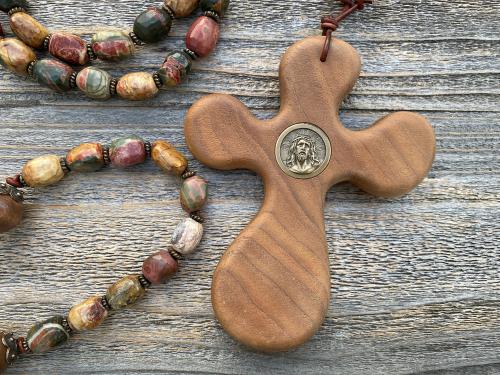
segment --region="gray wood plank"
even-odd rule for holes
[[[211,182],[211,196],[207,211],[206,236],[197,255],[184,263],[181,272],[165,286],[154,288],[142,304],[117,314],[96,331],[76,336],[67,346],[50,354],[23,359],[8,374],[351,374],[500,375],[500,213],[499,50],[500,4],[489,0],[455,1],[380,0],[372,7],[346,21],[336,34],[359,49],[364,65],[360,80],[343,105],[342,120],[351,129],[361,129],[393,110],[416,110],[429,118],[438,136],[438,154],[429,178],[411,194],[398,200],[375,199],[344,183],[328,193],[325,214],[330,253],[333,298],[325,324],[311,342],[293,352],[269,356],[247,351],[228,337],[215,321],[210,304],[210,278],[222,253],[259,208],[263,196],[261,180],[248,171],[222,172],[206,169],[190,157],[190,161]],[[92,175],[70,176],[57,186],[39,190],[27,195],[27,216],[21,228],[0,237],[0,326],[24,334],[32,322],[66,311],[71,305],[88,296],[101,293],[118,277],[138,270],[142,259],[154,250],[165,246],[170,232],[183,214],[178,203],[178,181],[161,174],[152,163],[125,171],[107,170]],[[337,5],[335,1],[311,0],[300,2],[257,0],[234,2],[224,22],[221,41],[214,55],[198,62],[187,83],[148,102],[130,103],[114,100],[103,103],[88,100],[77,92],[63,96],[0,70],[0,175],[12,175],[30,158],[47,153],[62,154],[82,141],[107,141],[121,135],[136,133],[148,139],[166,138],[187,153],[182,131],[183,116],[192,102],[210,92],[235,94],[260,118],[273,117],[280,105],[277,68],[282,53],[295,41],[318,32],[318,18]],[[41,0],[32,4],[32,13],[53,30],[65,30],[89,37],[95,29],[130,28],[134,18],[150,2],[97,0],[93,2]],[[117,76],[127,71],[155,70],[168,50],[181,47],[190,20],[176,21],[170,39],[142,49],[135,57],[117,65],[99,63]],[[0,21],[5,27],[7,17],[0,15]]]

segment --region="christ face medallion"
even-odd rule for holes
[[[276,155],[277,161],[282,170],[289,176],[300,179],[308,179],[317,176],[323,172],[327,166],[331,158],[331,144],[327,135],[318,127],[312,124],[306,123],[298,123],[287,128],[280,136],[276,144]]]

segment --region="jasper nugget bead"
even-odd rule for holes
[[[33,50],[21,41],[13,38],[0,39],[0,64],[4,66],[7,69],[22,76],[27,76],[28,74],[27,69],[29,64],[37,58]]]
[[[188,218],[179,223],[174,231],[171,240],[171,244],[172,248],[181,254],[186,256],[191,254],[195,251],[201,240],[203,235],[203,225],[192,219]]]
[[[172,257],[168,251],[159,251],[146,259],[143,264],[142,271],[144,277],[153,284],[160,284],[164,282],[169,278],[173,276],[178,270],[178,264],[176,260]]]
[[[151,156],[154,162],[164,171],[169,174],[177,176],[181,176],[187,168],[188,162],[184,155],[175,149],[169,142],[162,140],[158,140],[153,142]]]
[[[32,187],[42,187],[54,184],[60,181],[64,176],[64,172],[61,166],[59,157],[55,155],[46,155],[33,159],[25,164],[22,171],[22,176],[27,186]]]
[[[172,23],[171,17],[165,9],[161,8],[149,8],[138,16],[135,21],[133,31],[139,39],[145,42],[153,43],[161,40],[167,35],[170,30]]]
[[[71,64],[83,65],[89,62],[90,58],[87,51],[87,44],[83,39],[73,34],[62,32],[58,32],[51,35],[48,48],[50,54],[58,58]]]
[[[146,159],[147,155],[144,140],[138,136],[132,135],[132,136],[116,139],[110,144],[109,151],[110,160],[113,165],[120,168],[124,168],[143,163]]]
[[[164,86],[169,87],[173,87],[178,85],[183,82],[189,73],[191,69],[191,60],[187,57],[185,53],[181,52],[175,52],[168,54],[163,64],[157,73],[159,76]]]
[[[117,84],[116,89],[117,94],[124,99],[135,101],[149,99],[155,96],[158,92],[158,88],[151,74],[143,72],[139,72],[135,73],[129,73],[120,78]]]
[[[17,7],[25,9],[29,8],[26,0],[0,0],[0,10],[4,12],[8,12],[12,9]]]
[[[11,15],[10,20],[10,25],[12,30],[20,40],[21,40],[27,45],[38,49],[42,47],[45,39],[49,34],[48,30],[36,20],[32,17],[26,13],[22,12],[18,12]]]
[[[64,327],[64,318],[60,316],[56,316],[43,322],[35,324],[29,331],[26,337],[27,344],[33,353],[44,353],[66,342],[69,338],[69,334]]]
[[[187,179],[183,182],[181,189],[180,198],[183,209],[189,213],[195,212],[200,210],[205,204],[207,200],[208,194],[208,185],[206,181],[202,178],[198,176],[194,176]]]
[[[91,42],[91,46],[93,51],[98,58],[104,60],[121,60],[126,58],[133,54],[135,50],[134,42],[126,32],[116,30],[114,31],[100,31],[93,35]]]
[[[128,276],[121,279],[110,287],[107,291],[106,298],[111,308],[114,310],[122,309],[135,303],[139,300],[145,295],[145,291],[140,282],[139,277],[140,276],[135,275],[131,276]]]
[[[89,97],[96,99],[100,99],[104,100],[108,99],[112,96],[110,87],[112,76],[107,72],[101,69],[93,67],[87,67],[80,71],[77,76],[76,80],[76,84],[79,89]]]
[[[176,18],[183,18],[189,16],[197,7],[199,3],[199,0],[164,0],[164,6],[170,8],[174,14]]]
[[[80,172],[92,172],[97,171],[105,166],[104,156],[103,149],[102,145],[95,143],[86,143],[78,146],[69,151],[66,157],[66,162],[68,167],[71,171]]]
[[[52,59],[43,59],[36,62],[33,68],[33,77],[41,84],[59,92],[64,92],[72,89],[71,82],[71,77],[74,71],[70,66],[60,61]]]
[[[75,331],[91,330],[99,326],[108,316],[108,312],[102,304],[102,297],[92,297],[72,307],[68,315],[68,322],[71,328]]]
[[[205,16],[201,16],[192,24],[187,33],[186,38],[186,47],[193,52],[199,57],[206,57],[214,50],[219,38],[220,30],[219,24],[212,18]]]
[[[6,195],[0,195],[0,233],[5,233],[19,225],[21,223],[23,215],[23,207],[22,203],[15,201],[11,196],[4,194]]]

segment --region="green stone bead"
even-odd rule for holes
[[[139,276],[134,275],[132,276],[128,276],[123,278],[114,284],[107,290],[106,297],[108,302],[112,309],[117,310],[122,309],[135,303],[142,298],[145,294],[145,290],[142,286],[139,280]]]
[[[216,12],[219,16],[219,17],[223,17],[225,14],[229,6],[230,0],[201,0],[200,5],[203,12],[210,11]]]
[[[173,87],[178,85],[183,82],[191,70],[191,60],[187,57],[185,53],[181,52],[171,52],[166,58],[162,66],[157,72],[164,86],[169,87]]]
[[[207,200],[208,194],[208,184],[202,177],[195,176],[184,180],[181,189],[180,198],[183,209],[189,213],[195,212],[200,210],[205,204]]]
[[[77,76],[76,81],[77,87],[90,98],[97,99],[105,100],[111,98],[111,91],[110,87],[112,76],[107,72],[101,69],[93,67],[87,67],[80,71]]]
[[[140,14],[136,19],[134,25],[134,32],[138,38],[145,42],[152,43],[162,40],[169,33],[172,23],[172,19],[166,10],[162,8],[150,8]]]
[[[16,7],[21,7],[19,8],[28,9],[28,5],[26,0],[0,0],[0,10],[4,12],[8,12],[12,9]]]
[[[26,337],[27,344],[33,353],[44,353],[66,342],[69,338],[69,334],[64,327],[63,323],[65,319],[61,316],[55,316],[43,322],[35,324],[29,331]]]
[[[42,59],[34,64],[33,74],[34,78],[41,84],[46,86],[58,92],[62,92],[71,90],[70,78],[74,71],[70,66],[57,60],[47,59]]]

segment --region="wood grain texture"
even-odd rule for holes
[[[348,19],[337,35],[357,48],[363,60],[362,76],[342,107],[341,122],[352,130],[364,129],[381,116],[397,110],[416,111],[427,117],[437,131],[437,157],[429,177],[410,195],[397,200],[376,199],[348,185],[337,186],[328,193],[324,210],[332,278],[332,299],[324,326],[313,340],[294,352],[270,356],[249,352],[226,335],[215,321],[210,302],[210,279],[222,253],[259,209],[263,196],[261,181],[249,172],[215,172],[190,160],[212,184],[206,235],[199,252],[168,285],[153,290],[143,303],[108,320],[99,330],[78,336],[58,352],[26,359],[10,369],[9,374],[367,374],[497,375],[500,371],[499,234],[500,137],[498,129],[500,4],[486,0],[431,1],[387,0]],[[174,91],[163,91],[154,101],[130,104],[117,100],[102,103],[86,100],[78,92],[63,96],[0,70],[0,175],[12,175],[27,159],[49,152],[63,154],[78,142],[102,141],[135,132],[149,139],[165,137],[187,153],[181,125],[189,105],[206,93],[234,94],[261,119],[274,117],[279,106],[277,66],[286,48],[304,37],[318,34],[318,17],[330,11],[334,1],[312,0],[301,2],[255,0],[233,2],[223,24],[221,41],[212,57],[197,62],[188,82]],[[137,271],[142,260],[155,249],[164,247],[183,211],[179,208],[177,181],[164,176],[152,163],[124,172],[109,170],[90,176],[71,176],[58,186],[38,191],[28,197],[27,218],[21,228],[1,237],[0,286],[0,327],[25,333],[31,322],[62,312],[86,297],[101,292],[118,277]],[[150,2],[98,0],[94,2],[41,0],[32,4],[33,14],[53,30],[66,30],[88,37],[94,30],[130,26],[135,16]],[[169,49],[179,48],[191,20],[176,21],[171,38],[159,45],[148,47],[119,66],[100,64],[117,76],[125,71],[156,70]],[[7,24],[5,15],[0,15],[3,26]]]
[[[339,106],[355,84],[360,72],[360,58],[352,46],[337,39],[331,43],[329,59],[323,64],[319,60],[324,43],[323,37],[310,37],[296,43],[287,50],[280,65],[281,106],[277,117],[263,121],[255,118],[244,105],[232,96],[216,94],[202,98],[189,109],[185,122],[185,141],[195,157],[209,167],[224,170],[249,169],[263,177],[265,195],[263,204],[257,215],[228,248],[214,274],[212,286],[212,301],[216,317],[227,332],[238,341],[258,351],[271,352],[286,351],[301,345],[312,337],[323,323],[329,303],[330,278],[323,216],[325,195],[333,185],[347,181],[378,197],[397,197],[412,191],[430,171],[435,154],[435,137],[431,126],[422,116],[409,112],[397,112],[378,120],[371,128],[357,132],[346,129],[338,119]],[[319,144],[313,147],[314,138],[307,138],[309,150],[303,152],[309,160],[318,159],[316,168],[310,160],[308,175],[287,175],[278,162],[275,150],[281,141],[280,134],[302,124],[311,124],[325,133],[330,150],[320,157],[312,156]],[[326,162],[324,171],[320,166]]]

